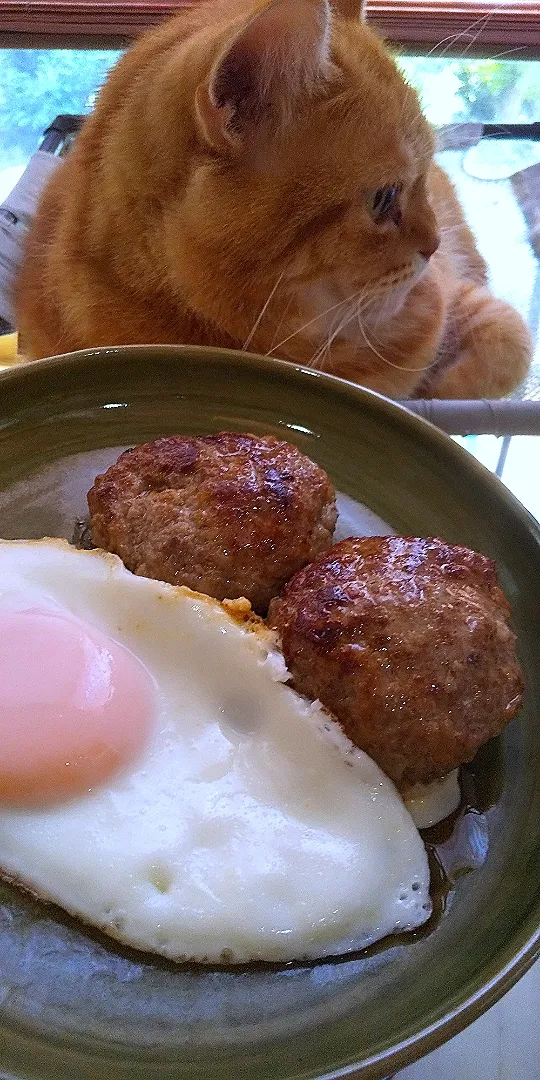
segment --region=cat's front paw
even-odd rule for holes
[[[456,351],[454,362],[435,377],[425,396],[440,398],[469,399],[505,397],[516,389],[527,376],[532,357],[532,342],[531,335],[523,319],[511,305],[491,295],[486,288],[469,287],[462,295],[454,312]]]

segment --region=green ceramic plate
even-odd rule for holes
[[[1,510],[2,491],[59,458],[87,450],[139,442],[168,433],[227,430],[275,433],[294,442],[327,469],[337,488],[367,505],[401,533],[438,534],[493,555],[512,608],[527,685],[527,705],[503,737],[504,791],[487,817],[490,850],[483,868],[460,878],[439,927],[414,943],[398,944],[367,957],[280,970],[262,968],[239,971],[187,970],[122,952],[6,886],[0,890],[0,1068],[25,1080],[221,1080],[239,1077],[252,1080],[386,1075],[438,1045],[484,1011],[524,972],[540,949],[540,535],[536,524],[502,486],[447,437],[385,400],[335,379],[275,361],[202,349],[142,347],[93,351],[41,362],[0,376],[0,526],[10,532]],[[32,523],[33,497],[19,487],[19,507]]]

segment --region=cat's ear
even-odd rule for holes
[[[347,19],[359,20],[365,17],[366,0],[330,0],[331,6],[337,15]]]
[[[330,8],[327,0],[273,0],[246,25],[219,58],[212,71],[209,83],[199,85],[196,94],[196,113],[201,132],[209,144],[219,150],[241,147],[246,137],[264,123],[280,124],[288,117],[301,97],[311,92],[329,68]]]

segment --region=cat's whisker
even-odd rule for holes
[[[424,372],[432,365],[429,363],[420,367],[406,367],[402,365],[395,364],[382,354],[368,338],[363,325],[359,313],[357,317],[358,326],[366,345],[384,364],[402,372]]]
[[[482,30],[484,25],[493,15],[495,11],[491,11],[482,15],[462,31],[443,38],[427,52],[426,57],[434,55],[441,46],[446,44],[446,48],[438,55],[442,56],[454,46],[460,39],[470,37],[472,33],[480,23],[480,29]]]
[[[341,315],[338,318],[333,320],[333,323],[329,330],[326,338],[322,344],[316,349],[309,362],[309,366],[316,369],[322,369],[326,355],[328,355],[333,339],[335,326],[341,327],[342,323]]]
[[[490,54],[490,59],[494,61],[516,53],[524,51],[525,46],[516,46],[494,54]]]
[[[309,366],[323,370],[325,361],[329,359],[332,346],[336,338],[340,336],[343,331],[355,318],[364,297],[360,297],[359,301],[353,304],[351,308],[346,312],[344,316],[334,320],[335,326],[330,330],[326,341],[317,351],[312,358]]]
[[[485,28],[489,20],[493,16],[493,11],[486,16],[484,24],[479,27],[476,33],[469,41],[467,45],[462,52],[461,57],[464,57],[469,51]]]
[[[340,301],[321,312],[306,322],[277,344],[272,347],[265,355],[269,355],[280,348],[285,344],[298,335],[332,312],[344,305],[349,303],[358,297],[361,290],[357,291],[348,297]]]
[[[293,299],[292,295],[289,295],[288,299],[283,309],[278,322],[274,328],[274,333],[269,351],[271,353],[274,347],[275,342],[289,312]]]
[[[332,330],[329,330],[328,335],[322,345],[317,348],[310,360],[308,366],[317,369],[322,370],[325,362],[325,357],[328,357],[335,334]],[[339,329],[342,324],[341,319],[337,324]]]
[[[434,55],[443,56],[458,43],[461,39],[466,40],[470,38],[475,28],[479,23],[482,30],[487,18],[485,13],[462,31],[442,39],[428,52],[427,56]],[[441,45],[445,45],[445,49],[441,49]],[[441,51],[437,53],[440,48]]]
[[[313,355],[307,363],[308,367],[315,370],[320,370],[323,362],[323,357],[324,349],[326,346],[326,342],[324,347],[317,349]]]
[[[285,271],[283,269],[278,278],[260,312],[254,324],[250,333],[242,346],[242,351],[246,350],[251,342],[277,290],[283,279]]]
[[[373,340],[380,348],[384,347],[384,342],[375,333],[372,326],[370,329],[370,346],[372,347]],[[408,353],[398,350],[394,346],[393,350],[395,356],[399,358],[403,357],[405,359]],[[399,364],[399,370],[418,370],[416,369],[408,369],[403,367]],[[422,368],[421,370],[426,370]]]

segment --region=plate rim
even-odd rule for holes
[[[184,345],[131,345],[97,347],[58,355],[17,365],[0,372],[0,389],[7,385],[22,386],[38,377],[66,370],[75,373],[89,361],[104,367],[120,362],[127,366],[149,352],[171,359],[186,359],[261,370],[299,384],[315,379],[320,387],[327,387],[331,393],[380,414],[438,449],[451,464],[452,458],[459,466],[486,487],[494,498],[505,503],[507,510],[521,522],[540,548],[540,525],[505,485],[463,447],[429,421],[408,410],[406,406],[372,390],[333,375],[286,361],[231,349]],[[390,1049],[376,1054],[360,1063],[349,1063],[321,1074],[309,1073],[313,1080],[339,1080],[353,1076],[376,1077],[382,1068],[386,1071],[400,1069],[432,1051],[463,1030],[506,994],[534,963],[540,955],[540,895],[537,903],[489,967],[491,973],[487,981],[482,978],[444,1017],[436,1019]],[[0,1005],[0,1031],[32,1042],[87,1055],[89,1063],[106,1065],[106,1044],[77,1034],[53,1036],[39,1032],[35,1025],[5,1021]],[[134,1047],[136,1060],[131,1053],[122,1057],[122,1064],[145,1064],[145,1047]],[[109,1044],[109,1054],[114,1052],[114,1042]]]
[[[380,410],[422,437],[433,440],[442,452],[451,455],[474,476],[487,484],[492,494],[504,501],[509,509],[519,517],[540,543],[540,524],[503,482],[448,434],[427,419],[408,409],[402,400],[397,401],[369,388],[329,373],[284,360],[245,351],[210,346],[141,344],[98,346],[29,361],[0,370],[0,386],[21,383],[32,379],[37,375],[67,368],[74,371],[85,366],[86,361],[90,360],[104,367],[112,361],[128,362],[138,359],[149,351],[170,359],[185,357],[189,360],[220,362],[224,366],[232,363],[238,367],[257,368],[270,374],[274,372],[301,385],[306,379],[315,380],[322,386],[326,385],[330,391],[346,398],[354,397],[361,406]]]

